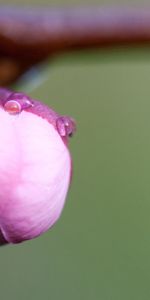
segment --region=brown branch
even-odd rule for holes
[[[126,44],[127,45],[150,44],[150,9],[124,8],[93,7],[65,8],[59,9],[47,8],[43,9],[39,8],[34,8],[0,7],[0,84],[6,85],[12,82],[16,79],[27,69],[33,65],[53,55],[61,52],[90,47],[102,47]]]

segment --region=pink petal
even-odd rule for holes
[[[56,222],[60,215],[64,204],[70,181],[71,167],[71,161],[69,151],[54,126],[44,119],[28,111],[23,111],[17,115],[10,115],[0,107],[0,118],[1,122],[0,135],[0,228],[5,239],[11,243],[16,243],[24,240],[31,239],[41,234],[47,230]]]

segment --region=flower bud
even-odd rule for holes
[[[0,244],[11,243],[17,243],[37,237],[53,226],[60,216],[64,205],[71,178],[71,159],[67,144],[68,144],[68,136],[72,135],[75,129],[75,125],[74,120],[66,116],[60,116],[50,108],[38,101],[30,98],[22,93],[17,93],[2,88],[0,91],[0,118],[1,122],[0,135]]]

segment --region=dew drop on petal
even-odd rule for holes
[[[67,136],[72,136],[76,129],[75,122],[73,119],[67,116],[62,116],[58,118],[56,122],[56,126],[59,133],[62,137]]]
[[[21,106],[17,101],[13,100],[11,100],[7,101],[4,105],[4,107],[5,111],[6,111],[11,114],[17,114],[21,112]]]

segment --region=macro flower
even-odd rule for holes
[[[17,243],[37,237],[53,226],[60,216],[63,208],[70,183],[72,170],[71,156],[68,149],[68,137],[71,136],[75,129],[75,125],[74,120],[66,116],[61,116],[44,104],[36,100],[30,98],[23,93],[19,93],[13,92],[7,89],[0,88],[0,118],[1,122],[0,135],[0,244],[11,243]]]

